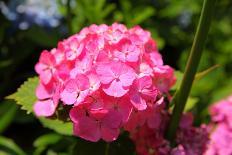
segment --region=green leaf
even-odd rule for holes
[[[33,112],[33,105],[36,101],[37,99],[35,95],[35,91],[38,84],[38,77],[33,77],[35,78],[30,78],[25,82],[20,87],[17,91],[17,92],[7,97],[7,99],[14,99],[17,103],[18,104],[22,106],[22,109],[27,111],[27,113],[29,113]],[[68,135],[72,135],[72,123],[70,122],[64,122],[57,119],[52,119],[41,117],[39,119],[43,126],[51,129],[61,134]]]
[[[199,100],[199,98],[195,97],[189,97],[186,104],[184,111],[184,112],[188,112],[188,111],[192,110],[193,106],[194,108],[196,104]]]
[[[1,147],[2,146],[17,154],[18,155],[26,155],[26,154],[18,145],[14,143],[15,142],[10,139],[2,136],[0,136],[0,149]]]
[[[215,65],[203,71],[196,74],[194,79],[194,83],[195,82],[203,78],[208,74],[212,72],[214,70],[219,67],[219,65]],[[176,78],[176,82],[175,84],[171,89],[171,90],[175,90],[179,88],[180,85],[183,78],[183,73],[180,71],[175,71],[175,73],[174,73]]]
[[[2,133],[8,126],[12,121],[14,118],[17,110],[17,106],[15,104],[8,100],[6,100],[0,103],[0,117],[1,115],[0,120],[0,133]]]
[[[61,141],[62,136],[54,133],[50,134],[43,135],[36,139],[33,144],[35,147],[43,147],[57,143],[60,139]]]
[[[17,91],[17,92],[7,97],[7,99],[13,99],[15,100],[17,104],[21,105],[21,109],[25,110],[28,112],[26,113],[31,113],[33,110],[33,105],[36,101],[37,99],[35,95],[35,91],[39,81],[37,76],[32,78],[30,78],[25,82],[20,87]]]
[[[115,4],[111,4],[107,5],[104,9],[104,10],[101,14],[101,16],[102,18],[106,18],[109,14],[115,10],[116,6]]]
[[[64,122],[60,120],[56,119],[57,120],[53,119],[55,120],[51,119],[49,119],[41,117],[40,119],[39,117],[40,122],[44,125],[43,126],[51,129],[57,132],[58,133],[65,135],[72,135],[73,133],[73,127],[71,122]]]
[[[195,77],[194,81],[201,79],[206,76],[206,75],[214,70],[220,66],[217,64],[203,71],[196,74]]]
[[[153,8],[154,7],[146,7],[145,9],[144,7],[142,11],[138,10],[138,12],[136,14],[134,19],[132,20],[134,21],[131,21],[133,25],[137,25],[140,24],[146,20],[150,17],[154,15],[155,11]]]
[[[10,155],[10,154],[0,150],[0,155]]]

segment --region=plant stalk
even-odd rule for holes
[[[66,19],[67,17],[67,21],[68,31],[69,35],[72,34],[73,30],[72,29],[72,17],[71,4],[71,0],[67,0],[66,8],[67,10],[67,15]]]
[[[197,29],[192,46],[189,58],[188,59],[187,66],[186,66],[183,79],[179,89],[176,92],[173,98],[172,102],[175,106],[171,117],[169,126],[167,132],[167,138],[172,142],[175,137],[176,131],[179,125],[179,122],[182,115],[182,113],[186,104],[187,99],[190,93],[192,85],[200,60],[205,42],[207,38],[207,36],[210,26],[212,16],[215,9],[214,9],[216,1],[217,0],[204,0],[203,7],[201,11],[201,15],[199,21]]]

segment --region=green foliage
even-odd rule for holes
[[[64,122],[60,120],[56,119],[52,120],[54,119],[42,118],[43,117],[39,118],[39,119],[43,125],[43,126],[51,129],[56,131],[58,133],[65,135],[72,135],[72,123],[70,122]]]
[[[126,25],[130,27],[143,23],[145,21],[155,14],[155,9],[153,7],[147,6],[139,6],[135,8],[132,5],[133,2],[128,0],[120,0],[121,9],[123,10],[116,12],[115,17],[115,19],[116,21],[125,22]]]
[[[185,112],[191,111],[195,106],[199,100],[198,98],[194,97],[189,97],[186,104],[184,111]]]
[[[37,99],[35,95],[35,91],[39,81],[37,77],[33,77],[35,78],[29,78],[28,81],[24,82],[17,91],[17,92],[7,97],[7,99],[14,99],[18,105],[19,104],[22,107],[20,108],[27,111],[27,113],[31,113],[33,110],[33,105],[36,101]]]
[[[39,137],[35,140],[33,144],[36,149],[34,152],[34,155],[37,155],[42,154],[43,151],[46,150],[47,147],[51,145],[53,145],[59,142],[62,138],[62,136],[61,135],[50,133],[52,134],[46,134]]]
[[[29,113],[33,112],[33,105],[36,101],[37,99],[35,95],[35,91],[39,81],[37,76],[33,78],[30,78],[25,82],[20,87],[17,91],[17,92],[7,97],[7,99],[13,99],[17,102],[16,103],[20,105],[22,109],[27,111],[27,113]],[[39,117],[40,122],[44,125],[42,126],[52,129],[61,134],[68,135],[72,135],[72,123],[70,122],[64,122],[60,120],[56,119],[52,119],[46,118],[41,117],[40,119]]]
[[[4,137],[0,136],[0,149],[3,153],[11,155],[26,155],[26,153],[16,144],[11,139]]]
[[[2,133],[9,125],[13,120],[15,116],[17,109],[17,107],[13,101],[13,103],[9,101],[6,100],[0,103],[0,117],[1,115],[0,120],[0,133]]]
[[[62,136],[57,134],[52,133],[50,134],[43,135],[39,137],[34,141],[33,145],[36,147],[45,147],[49,145],[51,145],[57,143],[60,139],[61,141]]]

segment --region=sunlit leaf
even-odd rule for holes
[[[14,99],[17,103],[17,104],[21,105],[22,109],[27,111],[27,113],[31,113],[33,110],[33,105],[36,101],[37,99],[35,95],[35,91],[38,84],[38,77],[33,77],[35,78],[30,78],[25,82],[20,87],[17,91],[17,92],[7,97],[7,99]],[[68,135],[72,135],[72,123],[70,122],[64,122],[60,120],[56,119],[52,119],[41,117],[39,118],[40,122],[44,125],[42,126],[52,129],[61,134]]]
[[[33,77],[35,78],[30,78],[19,87],[21,88],[18,88],[17,92],[7,97],[7,99],[13,99],[17,102],[16,103],[20,105],[22,109],[27,111],[27,113],[31,113],[33,110],[33,105],[36,101],[37,100],[35,95],[35,91],[39,81],[38,77]]]
[[[215,65],[203,71],[196,74],[195,77],[194,81],[196,81],[200,79],[201,79],[208,74],[213,71],[221,65],[216,64],[218,65]]]
[[[73,127],[71,122],[64,122],[60,120],[56,119],[50,119],[41,117],[40,119],[39,117],[40,122],[44,125],[43,126],[51,129],[56,131],[58,133],[65,135],[72,135],[73,133]]]
[[[194,106],[195,108],[196,103],[200,100],[198,98],[194,97],[189,97],[186,103],[184,111],[186,112],[190,111]]]

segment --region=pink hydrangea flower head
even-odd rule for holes
[[[50,52],[46,50],[42,52],[39,61],[34,68],[38,74],[40,82],[36,91],[36,95],[38,99],[34,106],[35,115],[48,117],[54,115],[58,105],[68,107],[71,109],[69,114],[70,118],[73,123],[74,135],[78,136],[84,139],[95,142],[101,139],[108,141],[116,140],[120,132],[120,128],[132,132],[145,125],[150,128],[159,130],[165,126],[163,122],[167,122],[167,115],[164,111],[165,104],[164,97],[168,95],[169,88],[174,84],[175,80],[172,68],[166,65],[164,67],[162,58],[158,51],[156,42],[151,37],[151,33],[138,26],[132,28],[128,28],[122,24],[115,23],[110,26],[104,24],[98,25],[94,24],[88,27],[83,28],[79,33],[75,34],[64,40],[59,42],[56,48],[52,48]]]

